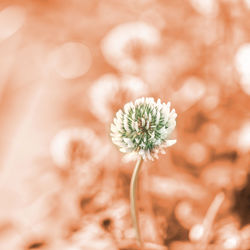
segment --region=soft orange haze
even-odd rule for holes
[[[126,103],[143,96],[151,96],[171,103],[178,115],[176,128],[173,136],[178,142],[156,161],[144,163],[141,171],[138,202],[141,231],[146,250],[250,250],[250,244],[250,77],[250,0],[244,0],[161,0],[66,0],[22,0],[2,1],[0,3],[0,234],[0,250],[138,250],[129,210],[129,183],[135,163],[127,160],[112,143],[110,137],[110,125],[116,112]]]

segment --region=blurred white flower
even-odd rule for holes
[[[238,134],[238,138],[237,143],[238,147],[242,152],[246,152],[250,151],[250,121],[248,121],[244,123],[240,129]]]
[[[245,5],[249,10],[250,8],[250,0],[245,0],[243,1]]]
[[[118,248],[117,247],[114,240],[110,235],[101,228],[99,224],[94,221],[84,217],[85,221],[85,222],[83,226],[79,231],[74,234],[72,238],[72,242],[77,248],[73,248],[72,250],[78,249],[99,250],[99,249],[106,250],[115,250]]]
[[[235,55],[235,61],[234,61],[236,69],[238,72],[240,77],[240,81],[239,82],[242,89],[246,94],[250,95],[250,73],[249,69],[250,65],[250,43],[247,43],[240,46]]]
[[[8,38],[18,31],[23,25],[25,21],[26,16],[26,12],[24,8],[20,6],[16,5],[13,5],[9,6],[0,11],[0,41],[1,41]]]
[[[147,159],[152,160],[158,157],[158,153],[165,153],[164,148],[168,147],[174,144],[177,140],[169,140],[169,137],[176,125],[176,119],[177,115],[174,109],[170,112],[170,103],[161,103],[160,98],[156,103],[153,98],[143,98],[136,99],[134,103],[130,102],[125,105],[123,110],[118,111],[111,126],[111,135],[113,143],[119,147],[121,152],[127,153],[131,153],[134,155],[140,155],[145,160]]]
[[[94,83],[90,89],[89,94],[91,111],[101,122],[107,123],[111,121],[115,110],[117,110],[117,106],[122,102],[127,101],[127,99],[136,98],[147,94],[148,92],[146,84],[139,78],[134,76],[128,75],[123,75],[120,78],[113,74],[106,74],[101,77]]]
[[[104,56],[107,62],[122,72],[129,73],[133,73],[137,72],[138,68],[138,60],[140,57],[146,50],[151,49],[159,45],[160,41],[160,33],[156,28],[151,25],[144,22],[130,22],[128,23],[120,24],[109,32],[102,42],[101,48]]]
[[[200,100],[204,97],[206,90],[205,83],[199,79],[195,77],[191,77],[187,79],[186,79],[181,88],[173,94],[172,99],[174,104],[183,112],[189,109],[190,108]]]
[[[202,238],[204,234],[204,226],[201,224],[195,224],[191,229],[189,232],[189,237],[192,242],[199,242]]]
[[[66,79],[73,79],[79,77],[80,77],[86,73],[87,73],[91,66],[92,62],[92,56],[89,48],[85,45],[81,43],[77,42],[67,42],[55,48],[49,55],[48,62],[50,67],[54,70],[62,77]]]
[[[241,248],[242,246],[242,240],[240,232],[238,228],[239,228],[239,224],[237,220],[238,219],[231,217],[233,218],[228,218],[228,219],[220,222],[221,224],[219,228],[216,232],[216,242],[221,248],[227,250],[245,249],[247,248]]]
[[[53,139],[51,143],[50,150],[52,158],[55,164],[61,167],[67,166],[73,163],[74,164],[80,163],[85,160],[87,160],[92,157],[97,150],[99,150],[100,142],[96,136],[93,131],[87,128],[79,128],[70,128],[64,129],[58,132]]]
[[[217,15],[218,13],[219,7],[217,1],[213,0],[190,0],[190,3],[195,10],[201,14],[205,16],[211,16],[213,17]]]

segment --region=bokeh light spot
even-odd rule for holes
[[[160,41],[160,34],[158,30],[153,26],[143,22],[131,22],[127,23],[121,24],[110,31],[104,38],[102,42],[101,48],[104,56],[108,63],[109,63],[120,71],[128,73],[135,73],[138,69],[138,61],[140,61],[142,56],[144,56],[147,51],[159,45]]]
[[[188,152],[188,156],[192,163],[200,165],[199,164],[205,163],[204,162],[208,157],[208,151],[204,145],[200,143],[196,142],[194,143],[192,143],[188,149],[187,154]]]
[[[189,237],[191,241],[196,242],[200,240],[203,236],[204,232],[204,226],[200,224],[195,224],[197,225],[194,225],[191,229],[189,233]]]
[[[201,14],[207,16],[216,16],[218,12],[218,6],[217,1],[213,0],[191,0],[191,4],[194,9]]]
[[[243,124],[243,125],[240,130],[238,135],[238,139],[237,143],[239,148],[242,152],[246,152],[250,151],[250,121]]]
[[[236,235],[231,236],[230,238],[226,239],[223,245],[224,249],[239,249],[239,245],[240,241],[239,237]]]
[[[91,65],[92,61],[92,59],[90,51],[88,47],[81,43],[75,42],[67,42],[53,50],[49,58],[50,62],[49,63],[56,72],[62,77],[68,79],[73,79],[81,76],[85,74],[89,69]]]
[[[240,76],[240,84],[242,89],[246,94],[250,95],[250,45],[249,43],[241,46],[238,50],[235,56],[235,66]]]
[[[23,24],[25,20],[25,9],[19,6],[13,6],[15,5],[11,6],[10,6],[4,9],[0,12],[0,41],[1,41],[9,37],[19,30]]]

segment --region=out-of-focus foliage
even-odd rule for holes
[[[144,163],[141,175],[139,196],[141,229],[146,249],[196,250],[246,250],[250,248],[250,180],[249,176],[250,128],[249,100],[250,88],[250,1],[246,0],[172,0],[168,1],[146,0],[90,0],[49,0],[28,1],[0,1],[0,163],[0,249],[87,250],[130,250],[137,249],[129,211],[129,183],[134,164],[122,162],[122,156],[112,144],[109,136],[111,123],[116,111],[126,103],[142,96],[152,96],[165,102],[170,101],[178,114],[176,132],[177,143],[156,161]]]

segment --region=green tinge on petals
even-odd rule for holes
[[[162,151],[160,147],[168,147],[176,143],[176,140],[168,140],[169,136],[174,129],[176,124],[175,119],[177,116],[174,109],[170,111],[170,103],[162,103],[159,98],[156,103],[153,98],[143,98],[136,99],[134,103],[130,102],[125,105],[123,110],[119,110],[116,115],[114,121],[111,125],[111,135],[113,143],[119,147],[121,152],[127,153],[130,152],[134,152],[140,155],[145,159],[149,159],[151,160],[158,157],[158,153]]]

